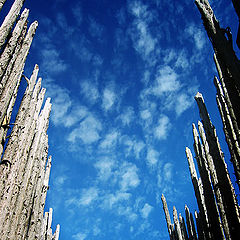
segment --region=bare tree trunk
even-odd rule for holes
[[[26,36],[23,42],[23,44],[20,52],[16,60],[12,71],[9,77],[9,79],[4,89],[0,99],[0,124],[2,123],[8,107],[12,95],[17,85],[21,78],[26,59],[27,56],[37,27],[38,23],[34,22],[30,27]]]
[[[41,231],[41,226],[44,219],[43,218],[44,209],[46,197],[47,192],[51,166],[51,157],[49,157],[48,160],[47,165],[45,170],[45,165],[42,167],[40,175],[43,178],[40,178],[37,184],[35,199],[33,206],[33,210],[31,216],[29,227],[27,234],[27,239],[31,240],[32,239],[40,239],[41,234],[40,229]]]
[[[229,226],[229,230],[232,237],[234,240],[234,236],[240,236],[240,228],[239,209],[233,187],[227,169],[223,154],[221,150],[217,135],[216,130],[211,121],[206,108],[202,95],[199,92],[195,97],[198,105],[200,114],[206,134],[206,139],[208,143],[209,153],[212,157],[216,171],[218,182],[218,187],[221,193],[223,201],[224,208]]]
[[[183,240],[182,234],[179,222],[178,217],[177,211],[175,207],[173,207],[173,211],[174,223],[177,234],[178,240]]]
[[[236,134],[230,114],[226,103],[225,100],[222,89],[219,82],[217,78],[215,76],[214,81],[217,91],[217,103],[218,107],[222,120],[223,125],[223,129],[225,134],[226,141],[228,145],[231,156],[231,160],[233,164],[235,174],[239,188],[240,190],[240,150],[239,143],[240,143],[237,138],[237,134]]]
[[[0,0],[0,11],[1,11],[4,4],[5,4],[6,0]]]
[[[206,158],[206,159],[208,163],[208,167],[211,175],[211,179],[213,186],[217,203],[222,222],[225,235],[227,240],[230,240],[231,238],[228,220],[227,221],[227,216],[224,207],[223,198],[220,190],[219,183],[219,182],[216,171],[212,156],[210,155],[208,143],[206,139],[206,136],[204,131],[203,126],[201,122],[198,122],[199,131],[202,141]]]
[[[25,9],[21,15],[21,16],[16,25],[12,33],[11,37],[7,43],[5,48],[3,52],[0,57],[0,83],[3,76],[15,50],[17,45],[18,39],[20,38],[21,34],[24,29],[24,27],[26,24],[29,13],[29,9]],[[2,87],[4,87],[3,85]]]
[[[172,225],[171,220],[167,204],[166,200],[163,194],[162,195],[161,199],[162,201],[164,211],[167,224],[169,235],[171,240],[173,240],[174,239],[173,234],[174,236],[173,229],[173,223]]]
[[[213,239],[224,239],[223,229],[222,229],[221,225],[220,216],[219,216],[217,207],[211,182],[210,175],[208,168],[209,168],[203,146],[201,145],[198,133],[196,128],[194,124],[191,126],[193,127],[194,147],[199,173],[201,177],[203,186],[203,195],[204,193],[206,207],[209,226],[209,232],[210,232]],[[211,169],[214,175],[215,171],[215,170],[212,165]]]
[[[179,214],[179,222],[181,230],[181,231],[183,238],[183,239],[188,240],[188,236],[186,227],[184,218],[180,215],[182,214]]]
[[[195,194],[197,201],[200,213],[199,213],[201,221],[202,221],[202,225],[204,233],[203,232],[204,237],[206,234],[206,238],[209,238],[210,236],[209,234],[208,219],[206,211],[205,199],[203,193],[202,189],[202,185],[201,181],[198,180],[197,174],[191,151],[189,148],[186,148],[186,155],[188,160],[189,168],[191,175],[192,182],[194,187]]]
[[[15,1],[10,10],[8,14],[5,18],[0,28],[0,48],[2,48],[7,38],[7,37],[11,31],[12,28],[19,14],[25,0],[15,0]]]
[[[192,222],[192,217],[190,213],[189,209],[185,204],[185,212],[187,225],[189,237],[189,240],[197,240],[195,226],[193,220]]]

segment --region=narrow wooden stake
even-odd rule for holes
[[[179,215],[179,221],[182,234],[184,240],[188,240],[187,230],[186,227],[184,218],[181,216],[181,212]]]
[[[218,181],[218,187],[221,193],[224,206],[224,211],[225,211],[229,227],[229,230],[232,237],[236,236],[240,236],[240,227],[239,208],[231,181],[229,175],[221,148],[219,142],[216,132],[216,130],[211,121],[206,108],[202,95],[199,92],[195,97],[199,108],[200,116],[202,120],[205,132],[206,132],[206,140],[208,147],[209,153],[212,157],[215,168]],[[206,148],[205,151],[206,153]]]
[[[3,91],[2,95],[0,99],[0,124],[2,123],[8,107],[10,101],[13,93],[17,85],[21,78],[26,59],[27,56],[37,27],[39,23],[35,22],[30,26],[30,27],[26,36],[23,43],[20,53],[17,58],[14,65],[13,69],[9,77],[10,80],[8,82]]]
[[[240,140],[238,134],[235,130],[231,116],[226,103],[220,83],[217,78],[216,76],[214,79],[214,83],[217,90],[217,96],[216,98],[218,107],[221,117],[223,125],[223,129],[225,134],[225,138],[228,145],[231,156],[231,160],[233,164],[234,168],[235,174],[239,188],[240,190],[240,146],[239,148]]]
[[[189,168],[194,189],[195,194],[197,201],[200,213],[199,213],[202,223],[202,225],[203,229],[208,236],[209,237],[208,217],[207,217],[205,201],[204,195],[202,189],[202,182],[198,180],[197,174],[191,151],[189,148],[186,148],[186,155],[188,160]]]
[[[5,48],[3,52],[0,57],[0,83],[1,81],[1,80],[5,71],[6,71],[7,66],[10,61],[15,50],[17,45],[17,43],[21,34],[24,29],[24,27],[26,24],[29,13],[29,9],[25,9],[21,15],[21,16],[16,25],[11,35],[11,37],[7,43]],[[2,88],[5,86],[1,86]]]
[[[179,240],[183,240],[182,234],[178,218],[177,210],[176,209],[174,205],[173,210],[174,223],[177,234]]]
[[[195,229],[194,222],[192,222],[191,215],[188,207],[185,204],[185,211],[187,226],[189,238],[189,240],[197,240],[195,236],[195,231],[196,233]]]
[[[4,4],[5,4],[6,0],[0,0],[0,11],[1,11]]]
[[[167,224],[167,226],[169,234],[171,240],[175,237],[172,236],[174,236],[173,229],[173,225],[172,225],[170,216],[166,200],[163,194],[162,194],[161,198],[163,206],[163,209],[164,211]]]
[[[193,131],[194,143],[194,147],[197,163],[203,186],[203,193],[205,198],[205,202],[208,220],[209,228],[209,232],[214,239],[225,239],[224,234],[221,225],[220,217],[218,213],[218,209],[216,203],[212,186],[209,169],[204,149],[201,143],[200,144],[200,139],[195,124],[192,125]],[[215,173],[215,169],[214,168],[210,170],[212,170],[213,174]]]
[[[15,0],[15,1],[10,10],[8,14],[5,18],[0,28],[0,49],[1,49],[5,42],[17,18],[25,0]]]

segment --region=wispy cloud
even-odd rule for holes
[[[94,19],[91,17],[89,17],[89,29],[88,29],[92,37],[96,37],[99,41],[100,40],[102,39],[102,35],[104,30],[104,27]]]
[[[163,115],[159,118],[158,123],[154,130],[154,135],[157,139],[162,140],[167,138],[169,131],[171,127],[171,124],[169,118],[165,115]]]
[[[120,183],[119,183],[122,190],[125,191],[132,188],[136,188],[140,183],[140,180],[138,176],[138,168],[133,164],[125,162],[121,167],[120,170],[119,174],[120,176]]]
[[[113,149],[116,145],[118,139],[119,133],[117,130],[113,130],[112,132],[108,133],[102,141],[99,146],[102,149]]]
[[[147,156],[146,159],[149,166],[152,167],[156,165],[159,159],[159,152],[158,152],[154,149],[151,147],[149,147],[147,152]]]
[[[179,90],[179,89],[181,86],[180,82],[178,80],[178,76],[176,72],[169,66],[162,66],[164,67],[160,67],[157,73],[154,85],[152,89],[152,93],[157,96],[161,96],[165,93],[173,92]]]
[[[115,163],[112,159],[106,158],[104,158],[96,162],[94,166],[97,170],[98,172],[98,176],[101,182],[102,181],[106,181],[111,177],[113,173],[113,168]]]
[[[113,89],[114,88],[106,87],[103,92],[102,104],[102,108],[106,111],[107,111],[111,110],[114,105],[115,101],[116,101],[117,97]]]
[[[83,189],[79,200],[78,203],[79,205],[83,205],[85,206],[89,205],[98,198],[98,191],[100,191],[96,188],[94,187],[92,187],[88,189]]]
[[[41,51],[42,63],[43,64],[41,64],[44,70],[51,74],[61,73],[67,69],[67,65],[61,57],[59,52],[54,46],[50,45],[49,45]]]
[[[133,44],[133,46],[137,52],[141,55],[144,60],[147,60],[147,58],[155,49],[156,44],[156,40],[152,35],[149,30],[149,22],[152,21],[153,17],[152,12],[149,12],[146,5],[145,5],[140,1],[133,1],[129,3],[128,7],[129,11],[135,18],[132,24],[132,26],[129,30],[129,33],[131,37]]]
[[[173,172],[171,171],[173,171],[173,167],[172,163],[166,163],[163,168],[163,174],[165,181],[171,181],[172,179]]]
[[[69,135],[67,139],[69,141],[73,143],[76,142],[77,139],[79,139],[85,144],[91,144],[99,140],[100,138],[100,132],[102,129],[102,125],[100,121],[95,117],[92,115],[90,115],[81,122],[78,127],[73,130],[72,131]]]
[[[133,107],[127,107],[127,108],[123,110],[123,112],[119,117],[119,119],[123,122],[121,123],[125,126],[129,126],[132,121],[133,121],[135,116],[135,111],[134,113]]]
[[[99,92],[96,86],[97,85],[92,83],[92,82],[86,80],[82,82],[81,81],[80,87],[81,85],[81,92],[85,98],[86,100],[92,104],[96,103],[96,102],[98,99],[100,95],[99,96]]]
[[[82,8],[80,2],[77,2],[73,8],[72,6],[72,12],[76,22],[79,27],[82,23],[82,19],[83,17]]]
[[[80,232],[76,234],[75,233],[72,237],[74,238],[72,239],[79,240],[85,240],[87,238],[87,234],[86,233],[82,233]]]
[[[153,209],[153,207],[147,203],[146,203],[142,209],[140,210],[142,217],[146,219],[146,217],[147,219],[149,215]]]
[[[203,29],[199,27],[192,23],[193,24],[189,24],[185,31],[188,36],[193,40],[197,49],[200,50],[203,48],[206,42],[206,40],[204,34],[202,30]]]

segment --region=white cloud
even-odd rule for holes
[[[178,76],[176,72],[169,66],[164,66],[160,68],[159,69],[157,73],[156,78],[152,91],[153,94],[157,96],[161,96],[165,93],[175,92],[175,91],[179,90],[181,86],[179,81],[177,80],[178,78]]]
[[[60,190],[65,182],[68,178],[66,175],[61,175],[59,176],[58,176],[55,178],[54,185],[57,190]]]
[[[133,147],[134,153],[136,158],[139,159],[140,158],[140,154],[143,149],[144,149],[145,145],[143,141],[135,141]]]
[[[79,232],[79,233],[76,234],[72,236],[74,239],[79,240],[85,240],[87,238],[87,234]]]
[[[99,132],[102,130],[102,125],[100,121],[95,117],[91,115],[90,115],[82,121],[79,126],[73,130],[72,131],[69,135],[67,139],[69,141],[73,143],[76,142],[77,139],[81,139],[85,144],[91,144],[99,140],[100,138]]]
[[[173,166],[171,163],[166,163],[163,168],[163,172],[164,180],[166,181],[170,181],[172,180],[172,176]]]
[[[81,25],[82,23],[82,17],[83,19],[82,13],[82,9],[80,3],[81,2],[77,2],[77,4],[74,4],[76,5],[72,8],[72,12],[76,22],[77,22],[78,25]]]
[[[201,28],[192,23],[193,24],[189,24],[185,31],[189,37],[193,38],[193,40],[195,43],[196,48],[199,50],[203,49],[204,46],[206,42],[206,40],[202,30],[201,29]]]
[[[146,219],[146,217],[147,219],[150,213],[153,209],[153,207],[147,203],[146,203],[142,209],[140,210],[142,217]]]
[[[151,147],[149,149],[148,147],[147,155],[146,159],[148,164],[152,167],[152,166],[156,165],[157,161],[158,163],[159,153]]]
[[[130,2],[128,7],[129,11],[135,18],[133,22],[129,32],[133,42],[133,45],[136,51],[141,55],[144,60],[148,60],[147,57],[155,50],[155,46],[157,42],[157,41],[152,35],[149,30],[149,26],[148,24],[152,21],[153,17],[152,13],[151,12],[147,10],[147,6],[142,4],[142,2],[138,1],[133,1],[135,2]]]
[[[78,203],[79,205],[83,205],[85,206],[89,205],[98,198],[99,191],[96,187],[92,187],[88,189],[83,189],[79,200],[78,199]]]
[[[129,163],[125,163],[121,166],[120,173],[120,183],[119,183],[122,190],[125,191],[131,188],[135,188],[140,184],[140,180],[138,176],[138,169],[136,166],[136,165]]]
[[[64,14],[60,12],[58,14],[57,12],[57,16],[56,21],[57,19],[57,25],[60,27],[62,35],[67,39],[68,38],[70,38],[74,31],[74,28],[67,23],[67,20]]]
[[[118,208],[122,205],[118,205],[122,202],[128,201],[131,197],[131,194],[126,192],[119,191],[113,194],[112,193],[110,194],[105,195],[102,207],[105,209],[112,209],[114,207]]]
[[[100,144],[100,146],[99,144],[100,148],[104,149],[108,149],[106,148],[110,149],[114,148],[115,144],[116,145],[119,135],[118,131],[112,131],[111,133],[107,134],[103,140]]]
[[[88,81],[84,81],[80,84],[81,88],[81,92],[84,96],[87,101],[93,104],[98,100],[99,96],[99,92],[96,86],[92,82]]]
[[[182,93],[178,95],[176,101],[175,109],[177,116],[179,116],[186,110],[193,105],[193,96],[190,96],[184,93]]]
[[[112,89],[108,88],[105,88],[103,93],[102,106],[105,111],[106,111],[110,110],[113,106],[117,98],[115,93]]]
[[[154,135],[157,139],[162,140],[166,139],[170,128],[171,128],[170,120],[169,119],[166,115],[163,115],[159,118],[158,123],[154,130]]]
[[[140,111],[140,115],[143,120],[146,120],[151,118],[152,117],[151,112],[147,109]]]
[[[91,43],[84,35],[80,35],[78,38],[73,41],[70,41],[69,46],[71,47],[73,54],[75,54],[81,61],[85,62],[89,62],[93,59],[91,58],[95,55],[92,52],[92,48]]]
[[[79,105],[78,105],[68,113],[64,118],[64,126],[69,127],[73,126],[74,125],[83,119],[88,113],[88,111],[86,107]]]
[[[129,207],[124,206],[120,206],[118,209],[118,214],[121,215],[126,216],[129,221],[131,222],[136,220],[137,218],[137,214],[133,212],[133,209],[132,208],[128,206]]]
[[[95,37],[99,39],[99,40],[103,38],[100,37],[102,37],[103,31],[104,30],[103,26],[96,21],[96,20],[91,17],[89,17],[89,27],[88,29],[90,33],[93,36],[91,37]]]
[[[41,65],[43,70],[47,72],[49,74],[54,74],[61,73],[67,69],[67,64],[61,59],[59,51],[53,46],[52,45],[48,45],[47,47],[42,49],[41,53],[42,63]]]
[[[114,161],[110,159],[106,158],[104,159],[103,159],[97,162],[96,163],[94,166],[98,171],[98,175],[100,180],[105,181],[106,181],[110,178],[113,173],[112,174],[112,170],[114,166]]]
[[[48,90],[47,92],[48,96],[49,96],[52,98],[53,102],[51,118],[54,124],[58,125],[63,124],[65,124],[65,120],[67,116],[67,112],[68,112],[72,104],[72,100],[71,100],[69,91],[65,88],[60,87],[59,85],[55,84],[50,80],[51,81],[45,81],[47,82],[46,85]]]
[[[124,126],[126,126],[127,125],[128,127],[133,120],[134,118],[134,111],[132,107],[128,107],[128,109],[127,107],[119,117],[121,120]]]

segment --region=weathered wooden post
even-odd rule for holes
[[[206,133],[206,138],[204,146],[206,154],[208,150],[210,155],[211,155],[216,172],[216,176],[219,183],[213,187],[218,188],[222,196],[223,206],[225,212],[229,227],[229,232],[232,237],[236,236],[240,236],[240,229],[239,208],[236,199],[232,184],[230,180],[229,174],[227,170],[226,164],[220,146],[216,132],[216,130],[211,121],[206,108],[202,95],[199,92],[195,97],[199,108],[200,116],[202,120],[203,126]]]
[[[13,30],[12,28],[19,14],[24,0],[16,0],[0,28],[0,49],[2,46],[2,51],[0,55],[0,140],[1,144],[0,149],[0,155],[2,155],[0,167],[0,233],[1,239],[6,239],[10,240],[21,239],[30,240],[34,239],[43,240],[58,240],[59,236],[60,226],[58,225],[54,235],[51,228],[52,210],[47,214],[48,218],[45,225],[44,214],[44,208],[48,187],[51,165],[51,157],[48,158],[48,137],[47,132],[51,107],[50,99],[46,100],[44,108],[41,110],[44,99],[45,89],[41,88],[41,78],[37,79],[39,69],[36,64],[30,79],[23,75],[24,66],[38,23],[36,22],[32,23],[27,32],[27,19],[29,14],[29,10],[25,9],[22,13]],[[23,97],[5,149],[3,147],[10,121],[13,107],[15,103],[20,82],[24,77],[28,84]],[[0,1],[0,11],[5,1]],[[40,228],[43,226],[47,228]]]

